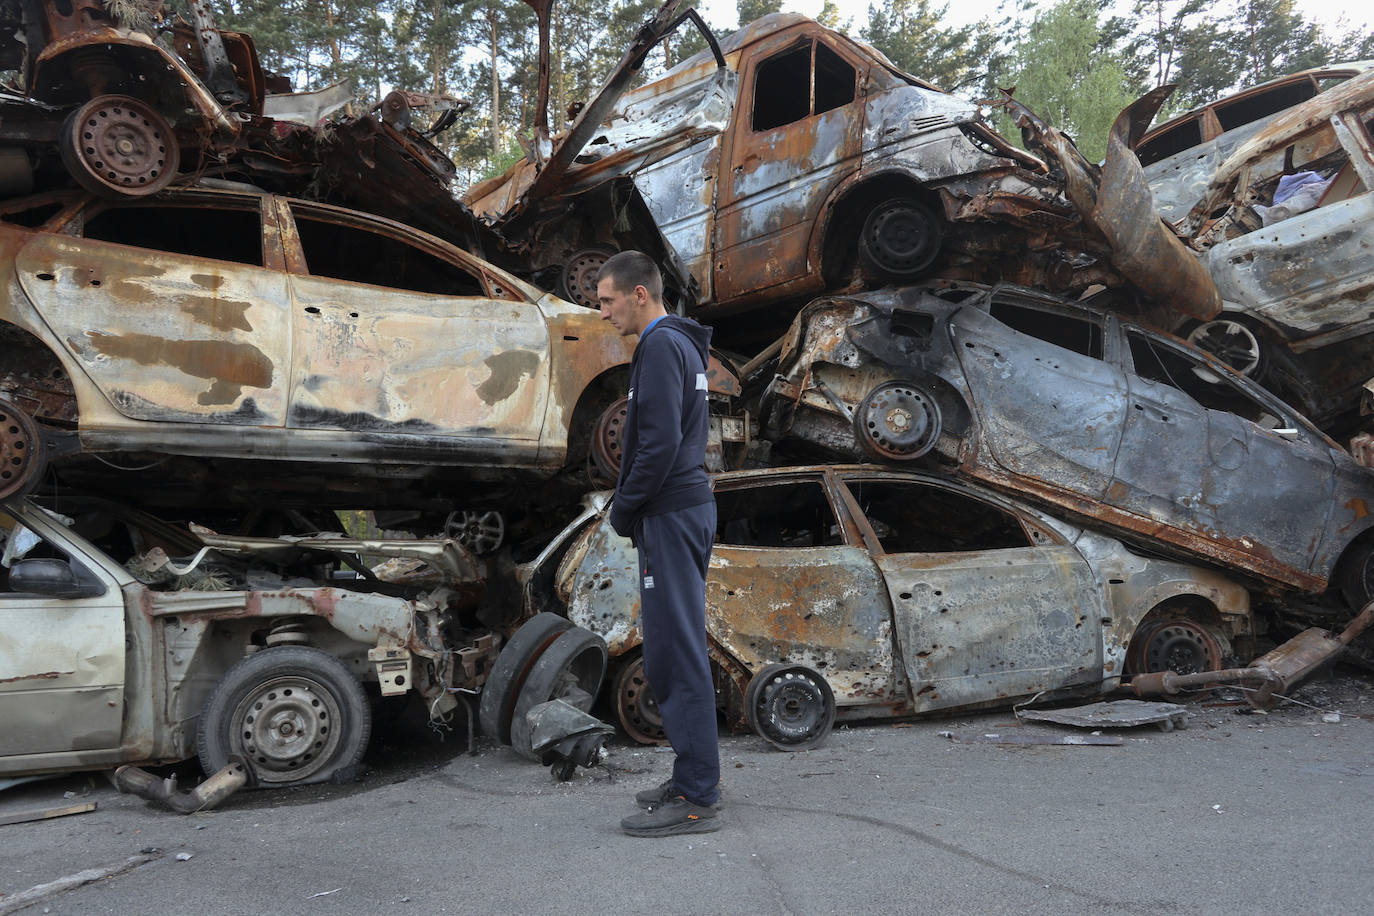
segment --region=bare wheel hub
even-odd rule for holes
[[[35,485],[42,472],[42,448],[37,426],[27,414],[8,401],[0,398],[0,500],[25,494]]]
[[[630,738],[641,744],[661,744],[666,742],[666,735],[657,701],[645,675],[642,656],[637,655],[619,669],[613,689],[617,717],[622,727]]]
[[[67,121],[61,145],[62,160],[79,184],[92,192],[109,197],[145,196],[162,189],[175,177],[179,161],[178,147],[169,123],[149,105],[133,97],[109,95],[95,98],[78,109]]]
[[[1217,670],[1222,667],[1225,651],[1220,641],[1208,628],[1192,620],[1178,619],[1157,624],[1140,638],[1132,647],[1131,667],[1134,673],[1172,671],[1178,674],[1188,674]]]
[[[578,305],[595,309],[599,309],[599,301],[597,295],[597,276],[601,268],[613,253],[603,249],[586,249],[574,253],[564,267],[562,275],[562,283],[570,301]]]
[[[330,692],[308,678],[295,676],[274,678],[248,694],[235,710],[233,720],[235,741],[240,752],[251,761],[253,769],[259,780],[265,783],[295,782],[303,779],[331,760],[341,739],[340,711]]]
[[[889,382],[878,386],[861,402],[854,416],[855,430],[860,446],[873,457],[888,460],[910,460],[926,454],[938,439],[941,427],[941,415],[935,399],[917,385],[904,382]]]
[[[629,398],[621,398],[609,406],[599,418],[593,433],[591,453],[596,472],[604,483],[614,483],[618,478],[621,465],[625,422],[628,415]]]
[[[458,510],[450,513],[445,522],[445,535],[456,540],[465,547],[479,555],[490,554],[500,547],[504,539],[504,519],[500,512],[493,510]]]

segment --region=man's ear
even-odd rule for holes
[[[634,289],[634,294],[637,306],[642,307],[646,305],[649,300],[647,288],[642,285],[637,285]]]

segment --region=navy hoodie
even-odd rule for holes
[[[622,436],[622,462],[609,520],[617,533],[628,538],[641,518],[711,502],[713,498],[704,465],[708,426],[706,369],[711,330],[690,319],[670,315],[661,319],[640,338],[633,355],[629,385],[629,408]]]

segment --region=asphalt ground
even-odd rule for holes
[[[1048,740],[1085,730],[1018,721],[1012,713],[839,728],[815,751],[780,753],[752,735],[723,737],[722,829],[711,834],[655,839],[626,838],[617,823],[635,810],[632,794],[665,778],[671,759],[668,751],[614,743],[607,765],[556,784],[547,770],[488,743],[470,757],[456,741],[429,748],[387,737],[372,748],[368,775],[351,785],[239,793],[213,812],[182,816],[113,790],[101,775],[63,777],[0,792],[0,815],[91,801],[99,806],[91,813],[0,827],[0,915],[39,885],[145,854],[146,863],[67,891],[47,894],[20,912],[64,914],[301,913],[1105,913],[1362,912],[1371,908],[1370,813],[1374,808],[1374,693],[1368,680],[1344,674],[1322,677],[1294,694],[1310,706],[1286,705],[1265,716],[1216,700],[1190,706],[1189,728],[1167,732],[1151,727],[1102,732],[1124,739],[1119,747],[985,744],[987,733]]]

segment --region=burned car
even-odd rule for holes
[[[187,190],[124,202],[57,193],[0,204],[0,409],[1,497],[23,492],[38,482],[46,456],[67,470],[69,481],[113,470],[90,456],[103,456],[122,468],[153,466],[137,486],[176,502],[223,500],[235,486],[255,501],[265,492],[300,492],[310,505],[352,508],[458,488],[474,499],[484,486],[546,478],[566,467],[582,470],[597,419],[622,393],[633,344],[592,313],[554,298],[447,243],[393,221],[325,205],[249,191]]]
[[[1026,289],[968,287],[893,290],[814,302],[801,312],[783,342],[776,375],[763,398],[766,435],[834,453],[902,463],[927,456],[946,462],[957,474],[1040,501],[1132,540],[1222,565],[1269,589],[1321,592],[1334,577],[1356,609],[1371,596],[1370,557],[1374,542],[1374,476],[1280,399],[1185,343],[1093,309]]]
[[[451,719],[458,702],[454,691],[479,689],[497,656],[497,639],[472,621],[472,588],[483,580],[480,562],[453,541],[399,541],[331,539],[256,541],[202,536],[96,499],[60,503],[61,515],[26,500],[11,500],[0,507],[0,644],[0,776],[170,762],[197,756],[208,774],[241,762],[240,776],[270,787],[342,778],[357,767],[367,746],[373,716],[369,693],[389,698],[417,693],[435,720]],[[403,565],[396,575],[337,576],[361,555]]]
[[[1355,74],[1320,93],[1322,73],[1309,74],[1274,88],[1279,95],[1297,93],[1307,99],[1142,169],[1136,154],[1153,149],[1140,136],[1172,87],[1160,87],[1126,109],[1112,127],[1106,160],[1100,168],[1084,161],[1071,140],[1012,101],[1009,106],[1034,141],[1066,174],[1067,191],[1086,221],[1110,235],[1125,239],[1157,227],[1156,200],[1190,253],[1210,274],[1219,299],[1216,314],[1201,313],[1185,300],[1158,300],[1156,312],[1143,317],[1155,326],[1183,336],[1296,405],[1322,427],[1341,437],[1350,432],[1363,382],[1374,375],[1369,264],[1370,185],[1374,180],[1374,145],[1369,128],[1374,118],[1374,71],[1357,66],[1332,72],[1332,80]],[[1235,118],[1251,110],[1247,102],[1277,104],[1275,98],[1237,96]],[[1141,264],[1141,272],[1159,268],[1150,258]],[[1219,102],[1217,117],[1231,110]]]
[[[854,288],[932,275],[1012,280],[1058,290],[1080,290],[1095,282],[1120,283],[1100,236],[1086,231],[1042,161],[1007,142],[985,123],[976,106],[899,70],[877,51],[796,14],[770,14],[712,45],[641,88],[624,91],[651,46],[679,23],[672,0],[649,23],[602,91],[548,149],[537,137],[528,156],[506,173],[470,188],[463,199],[510,241],[529,252],[533,274],[579,304],[595,305],[595,270],[611,252],[628,246],[649,252],[668,270],[672,298],[691,315],[723,315],[829,289]]]
[[[707,629],[721,708],[733,725],[744,719],[778,746],[799,747],[818,739],[829,719],[870,719],[1006,705],[1022,697],[1061,698],[1104,693],[1133,673],[1171,669],[1190,672],[1221,668],[1233,654],[1249,655],[1254,627],[1247,591],[1217,572],[1136,553],[1112,538],[1082,529],[986,488],[928,474],[871,465],[767,469],[718,475],[713,479],[719,520],[706,585]],[[643,673],[636,553],[630,542],[614,533],[602,512],[583,529],[569,529],[570,545],[557,567],[554,590],[569,620],[604,637],[617,671],[610,692],[620,722],[631,737],[645,743],[663,739],[661,721]]]

